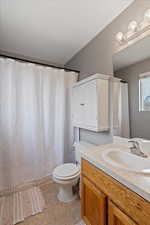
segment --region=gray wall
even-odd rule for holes
[[[130,66],[121,70],[115,72],[115,76],[119,77],[127,81],[129,85],[129,103],[130,117],[130,121],[131,137],[142,137],[148,139],[150,139],[150,112],[139,112],[139,75],[142,73],[149,72],[150,70],[150,59],[148,59],[146,60],[141,62]]]
[[[118,31],[122,31],[125,32],[130,21],[133,20],[141,21],[143,19],[144,11],[150,7],[150,0],[137,0],[132,4],[119,16],[109,25],[97,36],[78,53],[66,64],[67,68],[76,69],[81,71],[80,76],[80,80],[88,76],[97,72],[112,75],[113,77],[113,69],[112,56],[115,49],[115,36]],[[89,141],[96,144],[107,143],[112,141],[112,130],[108,133],[102,133],[96,134],[85,130],[81,130],[81,139]],[[112,118],[110,118],[111,122],[112,124]]]
[[[113,70],[112,57],[115,47],[115,42],[116,44],[115,37],[116,33],[120,31],[124,32],[128,31],[127,30],[128,25],[131,20],[135,20],[139,22],[143,19],[143,16],[146,9],[150,8],[150,1],[148,0],[135,0],[135,2],[133,3],[119,16],[98,35],[88,44],[71,59],[66,65],[68,67],[74,69],[80,70],[81,72],[80,79],[81,79],[87,76],[96,72],[99,72],[107,74],[113,74]]]

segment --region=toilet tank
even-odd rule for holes
[[[96,145],[86,142],[81,141],[79,142],[75,142],[73,146],[74,146],[75,154],[75,159],[76,163],[81,164],[81,150],[83,149],[87,149],[91,147],[94,147]]]

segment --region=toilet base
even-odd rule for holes
[[[66,203],[74,201],[76,198],[77,200],[77,194],[74,194],[72,188],[73,187],[72,184],[62,185],[60,183],[59,188],[59,189],[57,197],[59,201]]]

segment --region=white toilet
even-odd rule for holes
[[[74,144],[75,152],[75,156],[76,164],[74,163],[66,163],[59,166],[54,169],[53,174],[53,180],[60,185],[59,186],[58,194],[57,196],[60,201],[65,202],[70,202],[76,199],[77,197],[77,193],[73,193],[73,186],[76,185],[79,179],[80,175],[80,171],[81,155],[80,151],[84,148],[84,149],[89,148],[95,146],[91,144],[86,142],[78,142]]]

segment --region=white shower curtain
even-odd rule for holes
[[[71,150],[73,139],[73,129],[71,121],[71,87],[77,78],[77,73],[41,66],[29,63],[24,63],[6,58],[0,58],[0,190],[13,187],[17,185],[23,184],[29,181],[36,180],[51,174],[54,167],[59,164],[70,159],[66,158]]]
[[[121,128],[121,136],[126,138],[130,138],[130,126],[129,121],[130,123],[129,118],[129,104],[128,89],[128,83],[121,83],[121,117],[120,121],[121,120],[120,124]]]
[[[118,81],[114,82],[113,85],[113,129],[113,135],[115,136],[119,136],[127,138],[130,138],[130,134],[129,115],[129,110],[128,91],[128,83],[122,83],[118,78]]]

